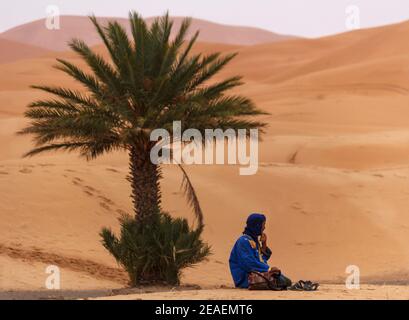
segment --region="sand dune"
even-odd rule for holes
[[[33,58],[37,57],[44,56],[50,52],[45,49],[38,47],[34,45],[30,45],[24,44],[17,42],[4,39],[0,39],[0,64],[15,61],[22,59]]]
[[[186,167],[196,187],[205,213],[205,238],[213,247],[214,255],[205,263],[184,273],[183,283],[209,288],[232,287],[227,261],[230,248],[242,229],[248,212],[261,211],[268,215],[267,231],[273,252],[272,264],[279,266],[294,280],[309,279],[332,283],[345,282],[345,268],[353,263],[361,268],[362,283],[409,283],[409,249],[409,218],[406,213],[409,202],[409,83],[407,74],[409,47],[401,38],[409,34],[409,22],[385,27],[363,30],[314,40],[298,39],[289,41],[248,46],[198,42],[195,52],[239,52],[239,56],[222,75],[242,74],[246,83],[238,92],[250,96],[263,109],[272,114],[263,118],[270,124],[260,146],[260,168],[256,175],[248,177],[239,176],[238,168],[233,166],[192,166]],[[8,271],[16,266],[15,271],[3,280],[7,287],[41,289],[44,264],[57,263],[70,280],[64,289],[97,289],[124,286],[124,276],[114,261],[101,246],[98,232],[103,225],[118,230],[117,217],[124,212],[132,212],[127,180],[127,157],[122,154],[111,155],[88,164],[74,155],[52,154],[21,160],[21,155],[31,146],[29,138],[15,136],[15,132],[25,124],[22,114],[30,101],[46,96],[28,87],[32,84],[76,85],[52,67],[56,55],[84,65],[73,53],[49,53],[40,57],[28,56],[21,60],[0,64],[0,237],[0,257]],[[175,167],[165,167],[164,206],[173,214],[192,218],[179,189],[181,178]],[[242,292],[218,290],[220,297],[242,298]],[[379,292],[378,297],[394,296],[395,286]],[[328,286],[322,297],[331,296],[339,287]],[[370,297],[369,287],[353,297]],[[206,291],[199,291],[197,296],[206,297]],[[345,292],[335,297],[344,298],[349,294]],[[28,277],[29,270],[35,273],[35,277]],[[95,49],[106,55],[98,45]]]
[[[61,30],[48,30],[44,19],[39,20],[16,27],[6,31],[0,34],[0,38],[16,41],[23,43],[36,45],[51,50],[67,50],[67,42],[73,38],[81,37],[90,45],[95,45],[101,42],[92,24],[87,17],[77,16],[61,16],[60,19]],[[193,19],[189,36],[192,36],[196,30],[201,30],[199,41],[244,45],[251,45],[261,43],[280,41],[295,38],[290,36],[279,35],[266,30],[250,27],[232,26],[219,24],[199,19]],[[127,18],[107,18],[103,17],[98,20],[104,24],[113,19],[121,23],[129,32],[129,23]],[[175,31],[179,28],[183,19],[182,17],[173,17]],[[146,20],[150,25],[154,18],[147,18]]]
[[[243,48],[240,58],[234,62],[234,66],[243,72],[248,78],[274,85],[301,87],[307,86],[316,90],[323,85],[333,86],[346,85],[353,85],[363,83],[378,83],[401,86],[407,90],[404,80],[407,74],[407,68],[403,67],[407,64],[407,57],[409,50],[407,43],[401,41],[402,34],[409,33],[409,22],[402,23],[381,28],[367,29],[334,36],[308,40],[302,39],[271,44],[264,44]],[[330,90],[336,90],[336,87],[330,88]]]

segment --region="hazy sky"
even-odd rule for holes
[[[225,24],[254,26],[270,30],[279,33],[314,37],[347,31],[346,24],[347,15],[346,8],[351,5],[358,6],[360,14],[360,24],[362,28],[392,23],[409,19],[409,0],[251,0],[144,0],[0,0],[0,32],[20,24],[45,17],[47,5],[58,5],[61,15],[87,15],[94,12],[97,16],[115,16],[126,17],[128,11],[132,9],[137,11],[146,17],[160,15],[168,9],[171,15],[184,16],[191,16]]]

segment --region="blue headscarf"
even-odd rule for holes
[[[266,218],[265,215],[257,213],[252,213],[247,219],[246,226],[244,231],[243,233],[250,236],[251,237],[256,241],[257,241],[257,237],[261,235],[262,233],[262,225],[265,220],[266,222]]]

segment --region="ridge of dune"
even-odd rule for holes
[[[94,27],[87,16],[60,16],[60,22],[61,26],[59,30],[48,30],[45,25],[45,19],[38,20],[21,25],[8,30],[0,34],[0,38],[12,40],[28,44],[34,44],[49,50],[62,51],[67,50],[67,42],[73,38],[82,38],[88,45],[95,45],[102,43]],[[190,37],[198,30],[200,30],[199,41],[243,45],[251,45],[259,43],[272,42],[280,41],[290,39],[295,37],[276,34],[272,32],[258,28],[241,26],[233,26],[216,23],[200,19],[194,18],[188,35]],[[103,25],[112,20],[118,21],[130,33],[130,29],[128,19],[124,18],[108,17],[97,18]],[[174,24],[173,34],[178,30],[184,17],[172,17]],[[152,23],[154,18],[146,18],[148,24]]]
[[[402,83],[407,71],[401,66],[406,64],[409,53],[409,45],[400,40],[403,34],[409,34],[409,21],[399,24],[355,31],[317,39],[297,39],[286,41],[248,46],[209,42],[198,42],[192,51],[207,53],[218,51],[225,52],[239,52],[238,56],[232,63],[232,67],[225,71],[224,74],[242,73],[247,80],[253,80],[281,87],[286,84],[302,85],[311,82],[313,87],[321,82],[332,85],[342,85],[354,78],[356,83],[361,82],[385,82],[390,81],[395,84]],[[49,53],[45,56],[53,60],[56,56],[64,58],[75,59],[79,58],[68,50],[61,53]],[[100,53],[105,53],[103,46],[98,44],[93,44],[94,49]],[[377,70],[384,68],[390,68],[389,72],[382,72],[382,77],[377,77]],[[32,61],[26,64],[34,66],[36,62]],[[339,77],[338,71],[344,72],[343,76]],[[92,47],[93,41],[88,41]],[[368,44],[372,45],[367,51]],[[314,81],[311,77],[315,78],[319,81]],[[334,79],[330,79],[332,74]],[[405,85],[402,90],[406,90]]]
[[[373,82],[380,81],[387,81],[393,77],[397,78],[393,82],[402,82],[403,77],[407,75],[406,61],[409,55],[409,44],[401,40],[404,36],[409,34],[409,21],[381,27],[358,30],[316,39],[296,39],[283,42],[268,44],[261,44],[249,47],[245,47],[240,50],[240,58],[233,62],[235,67],[245,73],[248,78],[269,83],[282,85],[286,82],[293,82],[298,85],[303,83],[299,78],[318,75],[322,73],[329,73],[344,68],[368,74],[363,78],[358,75],[357,79]],[[384,62],[393,68],[388,72],[382,71],[377,74],[377,68],[382,68]],[[358,70],[370,63],[378,64],[371,67],[372,73]],[[353,80],[357,74],[347,74],[340,79],[347,79],[343,82]],[[331,83],[327,77],[321,80],[326,83]],[[304,82],[312,82],[309,78]],[[339,80],[333,84],[339,84]],[[317,83],[312,80],[313,85]]]

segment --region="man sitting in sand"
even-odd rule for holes
[[[266,217],[262,214],[253,213],[248,217],[246,226],[242,236],[237,240],[231,252],[229,263],[232,276],[236,287],[243,288],[248,288],[248,277],[250,272],[254,271],[262,273],[270,272],[275,274],[278,284],[285,288],[291,286],[291,280],[282,275],[279,269],[275,267],[270,268],[267,262],[271,255],[271,251],[267,245],[267,236],[263,232],[265,229]]]

